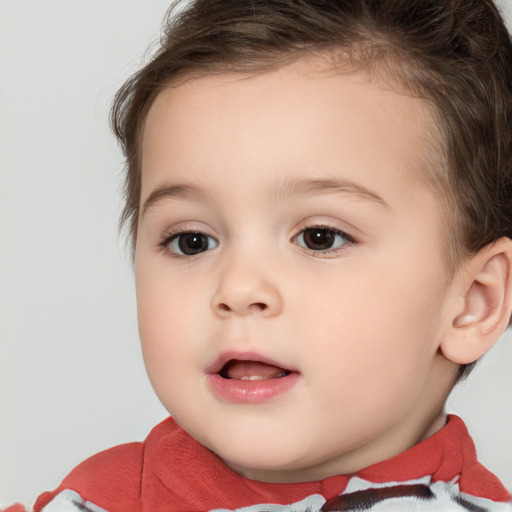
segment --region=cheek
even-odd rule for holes
[[[183,322],[183,318],[191,318],[194,314],[185,296],[174,286],[171,278],[167,276],[164,270],[155,265],[151,266],[147,265],[137,270],[136,279],[139,334],[146,368],[151,381],[157,392],[159,387],[164,388],[174,380],[179,375],[183,360],[188,358],[188,354],[193,348],[193,338],[188,331],[189,323]]]
[[[143,343],[145,343],[145,338],[152,339],[168,338],[170,342],[174,336],[180,336],[180,331],[192,322],[187,321],[197,315],[197,306],[205,301],[201,294],[201,280],[187,279],[178,271],[173,271],[165,263],[153,262],[145,265],[141,261],[136,270],[137,307],[138,311],[139,326]]]
[[[298,332],[307,332],[308,336],[303,343],[314,343],[314,350],[310,350],[312,360],[318,365],[323,364],[323,370],[333,379],[339,378],[340,373],[356,386],[373,379],[376,387],[387,382],[391,374],[396,373],[396,379],[410,380],[415,375],[428,372],[428,364],[434,356],[439,316],[440,290],[428,285],[436,276],[419,276],[417,271],[404,271],[404,267],[384,265],[385,269],[375,266],[370,273],[365,267],[364,273],[351,272],[338,280],[325,281],[309,299],[309,308],[296,316],[299,322]]]
[[[177,415],[187,405],[181,403],[183,397],[187,396],[189,401],[192,400],[192,393],[195,389],[190,383],[191,368],[195,368],[197,364],[195,357],[198,349],[194,347],[194,341],[198,338],[183,325],[183,316],[178,309],[171,306],[162,305],[161,301],[151,300],[146,302],[142,299],[139,303],[139,332],[144,362],[149,379],[156,394],[161,402],[170,414]],[[189,312],[187,318],[191,317]],[[187,389],[187,393],[182,392]]]
[[[401,416],[417,402],[423,390],[433,356],[428,335],[420,335],[413,321],[398,321],[397,313],[411,304],[407,301],[389,308],[375,297],[370,301],[355,298],[340,305],[337,320],[322,316],[322,310],[318,311],[319,326],[315,334],[314,350],[309,350],[311,359],[310,372],[306,377],[314,399],[314,414],[323,419],[323,411],[328,411],[332,421],[345,426],[349,438],[351,425],[356,425],[353,435],[371,435],[378,426],[384,426]],[[305,318],[304,330],[308,323]]]

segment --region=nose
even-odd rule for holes
[[[278,315],[283,310],[283,299],[274,275],[270,269],[266,270],[261,267],[261,262],[257,264],[244,263],[240,261],[232,262],[227,263],[222,270],[217,288],[212,298],[212,307],[216,315],[223,317],[237,316],[260,315],[264,317],[270,317]]]

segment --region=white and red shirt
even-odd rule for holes
[[[435,434],[399,455],[361,470],[354,474],[330,477],[320,481],[289,484],[266,483],[250,480],[230,470],[218,457],[187,434],[170,417],[155,427],[144,442],[120,445],[89,458],[72,471],[55,491],[41,494],[34,507],[34,512],[228,512],[276,512],[367,511],[371,512],[400,511],[484,511],[512,512],[511,496],[498,479],[478,462],[474,445],[462,420],[456,416],[449,416],[446,426]]]

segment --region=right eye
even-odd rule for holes
[[[169,250],[178,255],[185,256],[191,256],[199,254],[208,250],[215,249],[218,245],[218,241],[212,237],[204,233],[198,232],[183,232],[172,236],[167,240],[165,245],[169,248]]]

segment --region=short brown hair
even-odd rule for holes
[[[363,70],[375,70],[410,92],[424,98],[432,104],[441,135],[439,148],[441,168],[432,170],[427,179],[439,190],[448,227],[447,247],[452,271],[463,255],[470,255],[502,237],[512,238],[512,41],[498,10],[490,0],[196,0],[191,2],[179,2],[167,13],[160,47],[148,64],[126,82],[115,97],[111,118],[113,128],[126,157],[125,204],[121,220],[129,224],[132,246],[136,238],[141,186],[140,143],[146,116],[158,93],[168,86],[193,77],[230,72],[258,72],[277,67],[305,55],[339,55]],[[461,366],[460,377],[467,376],[473,365]]]

